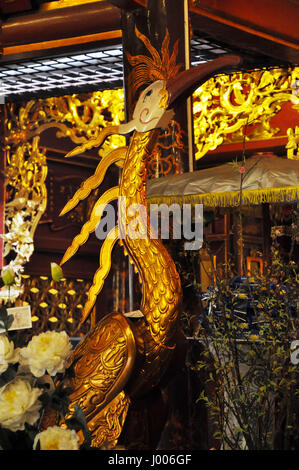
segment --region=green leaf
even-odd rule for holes
[[[14,316],[10,314],[9,316],[8,314],[6,321],[4,325],[5,325],[6,332],[7,331],[8,331],[12,324],[14,320]]]
[[[77,363],[82,357],[82,355],[80,355],[72,362],[70,366],[66,368],[64,375],[65,378],[71,378],[75,377],[75,369],[74,371],[75,366]]]
[[[7,307],[6,309],[5,305],[1,305],[0,308],[0,326],[3,328],[7,331],[13,320],[13,316],[8,314]],[[11,319],[12,316],[12,321]]]
[[[14,365],[9,365],[8,369],[3,373],[0,376],[0,387],[2,387],[13,380],[16,377],[18,368],[18,364],[12,364]]]
[[[55,389],[56,390],[46,391],[41,395],[40,399],[45,407],[51,408],[59,413],[62,418],[66,415],[69,411],[70,398],[69,397],[70,389],[66,387],[63,383],[59,383]]]
[[[73,415],[69,419],[65,421],[66,424],[69,429],[73,429],[77,431],[82,430],[84,437],[85,440],[83,444],[83,447],[90,447],[91,443],[91,436],[87,425],[85,416],[82,410],[78,404],[75,404],[74,411]]]
[[[0,445],[3,450],[13,450],[13,443],[11,439],[11,436],[12,432],[4,428],[1,428],[0,426]]]

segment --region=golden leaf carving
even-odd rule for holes
[[[209,80],[196,90],[193,96],[194,128],[196,151],[195,158],[200,159],[209,151],[214,150],[223,143],[242,142],[243,138],[243,128],[247,123],[256,127],[246,136],[246,140],[259,140],[272,138],[279,132],[279,128],[272,128],[270,120],[280,111],[282,104],[291,100],[294,104],[294,108],[299,110],[299,100],[296,93],[299,75],[299,68],[287,69],[274,68],[270,70],[260,70],[243,73],[235,73],[231,75],[219,75]]]

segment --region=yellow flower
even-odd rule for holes
[[[33,449],[35,450],[39,441],[41,450],[79,450],[79,438],[75,431],[67,429],[63,429],[58,426],[52,426],[41,432],[42,433],[37,434],[34,440]]]
[[[60,266],[57,264],[53,262],[51,264],[51,273],[53,280],[58,281],[58,282],[64,277],[63,272]]]
[[[8,266],[3,267],[1,271],[1,276],[3,281],[5,285],[10,285],[14,284],[15,275],[14,271],[12,267],[8,265]]]
[[[37,377],[41,377],[47,371],[52,376],[56,375],[59,372],[64,372],[67,359],[72,349],[72,346],[69,340],[69,338],[65,331],[60,332],[48,331],[33,337],[25,349],[23,347],[20,351],[20,363],[29,367],[32,374]]]
[[[240,299],[248,299],[248,298],[247,294],[243,293],[239,293],[238,296]]]
[[[41,394],[42,390],[38,388],[33,388],[28,380],[18,377],[0,389],[0,425],[14,432],[25,429],[25,423],[32,425],[37,421],[40,415],[39,411],[42,405],[38,398]]]
[[[7,335],[5,334],[0,334],[0,374],[4,373],[7,369],[9,364],[18,362],[19,358],[19,349],[14,349],[14,343],[8,339]]]
[[[245,323],[241,323],[240,326],[241,329],[247,329],[248,327],[249,326]]]
[[[249,338],[252,342],[253,341],[259,340],[259,336],[254,334],[251,334]]]

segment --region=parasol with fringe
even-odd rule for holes
[[[270,154],[263,154],[250,157],[243,163],[236,164],[228,163],[212,168],[150,180],[147,184],[147,204],[155,203],[159,204],[164,203],[170,205],[174,203],[185,204],[192,204],[199,203],[209,207],[226,207],[242,205],[254,205],[264,203],[288,203],[297,202],[299,198],[299,160],[286,159]]]

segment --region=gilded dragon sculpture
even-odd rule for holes
[[[90,217],[65,253],[61,265],[70,259],[98,226],[106,204],[116,199],[126,202],[125,206],[118,204],[118,223],[108,234],[102,245],[100,255],[100,265],[94,277],[83,312],[81,322],[85,321],[94,305],[111,265],[111,251],[116,242],[120,243],[139,274],[143,292],[140,314],[134,319],[116,312],[103,317],[77,346],[70,358],[68,365],[74,365],[74,377],[69,379],[71,411],[77,403],[83,411],[92,437],[92,447],[113,448],[116,444],[123,427],[130,404],[134,399],[144,395],[158,385],[169,365],[176,346],[177,328],[182,294],[179,276],[174,263],[160,239],[153,232],[145,209],[139,220],[139,237],[133,236],[131,223],[135,215],[130,214],[130,207],[137,204],[146,208],[146,193],[147,163],[159,134],[159,130],[166,127],[173,115],[171,107],[178,98],[189,94],[200,84],[216,73],[240,63],[240,57],[228,55],[179,73],[173,56],[168,55],[169,38],[166,32],[163,57],[150,45],[151,58],[147,57],[134,62],[136,83],[152,82],[140,93],[131,121],[121,125],[104,128],[96,140],[91,140],[70,152],[67,157],[76,155],[90,148],[100,146],[108,135],[133,133],[128,147],[114,149],[101,160],[93,176],[84,182],[62,211],[62,215],[73,208],[103,181],[107,168],[114,163],[123,168],[119,186],[107,190],[96,203]],[[43,427],[49,424],[49,416],[45,416]],[[139,33],[139,37],[149,44],[148,39]]]

